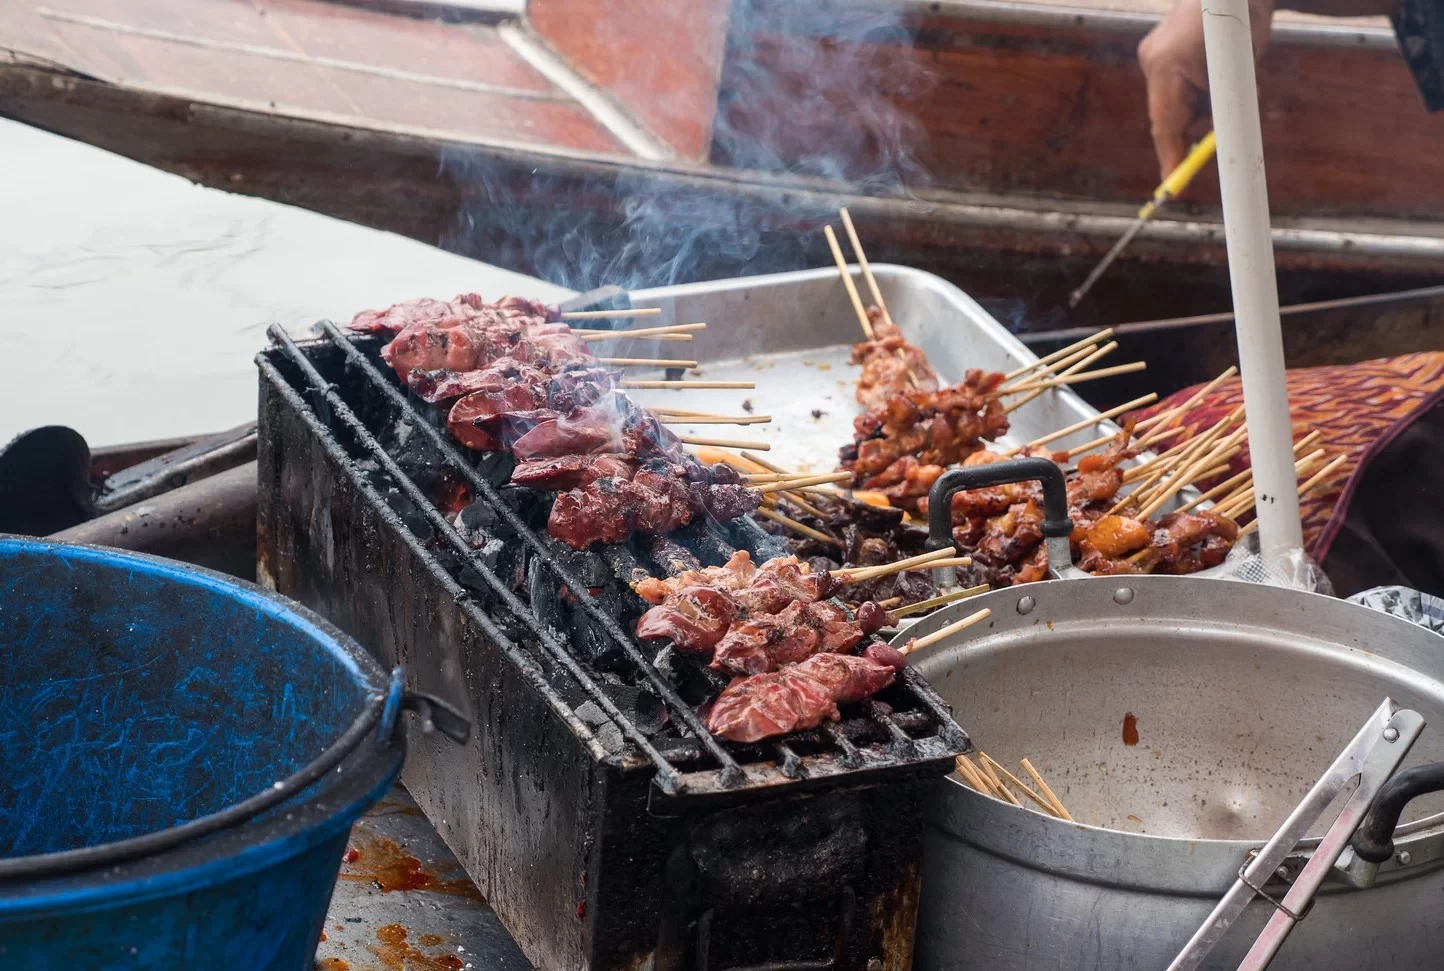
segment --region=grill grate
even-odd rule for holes
[[[655,744],[611,699],[585,661],[560,641],[455,528],[358,415],[341,391],[345,384],[328,380],[304,349],[276,326],[268,331],[283,356],[297,367],[320,425],[332,428],[339,422],[354,439],[359,451],[375,461],[419,510],[438,538],[454,551],[546,652],[655,768],[655,785],[666,798],[704,797],[809,781],[822,783],[848,773],[906,771],[968,751],[971,745],[941,700],[918,674],[908,668],[896,685],[911,710],[899,711],[875,701],[859,706],[862,717],[752,747],[718,740],[707,732],[694,711],[582,582],[441,430],[429,421],[393,380],[357,345],[375,338],[352,338],[328,321],[320,326],[326,341],[307,348],[336,347],[343,356],[342,378],[360,377],[363,390],[380,395],[399,422],[425,436],[452,471],[474,490],[473,497],[491,508],[566,588],[572,599],[619,650],[633,672],[657,693],[681,738]],[[523,654],[488,618],[487,633],[511,652]],[[529,657],[528,678],[547,678]],[[853,739],[864,737],[871,743],[860,746]],[[385,502],[372,489],[372,501]],[[580,720],[572,712],[568,725]]]

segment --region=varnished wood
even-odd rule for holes
[[[1152,17],[1119,18],[1109,26],[1068,27],[1065,14],[1046,10],[1053,22],[997,22],[958,4],[780,4],[767,0],[736,0],[722,79],[714,161],[777,168],[835,166],[842,177],[974,190],[1049,194],[1136,204],[1149,195],[1159,178],[1148,129],[1144,85],[1134,52]],[[1444,214],[1444,115],[1428,115],[1398,51],[1376,45],[1347,46],[1276,37],[1258,72],[1271,204],[1277,213]],[[1189,191],[1189,204],[1216,205],[1216,175],[1208,169]]]

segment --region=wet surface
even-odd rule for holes
[[[419,296],[446,298],[467,290],[493,298],[512,291],[550,300],[565,294],[559,288],[399,237],[280,204],[209,189],[107,152],[6,120],[0,120],[0,207],[6,230],[0,234],[0,337],[13,361],[23,361],[0,387],[0,443],[39,424],[69,424],[93,446],[220,430],[256,418],[257,375],[251,359],[264,346],[267,322],[278,321],[299,335],[320,317],[348,320],[357,310]]]
[[[530,971],[531,967],[424,815],[405,791],[397,787],[354,826],[315,961],[315,971]]]

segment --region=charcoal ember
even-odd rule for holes
[[[367,471],[369,482],[382,500],[398,517],[403,524],[415,537],[424,542],[431,540],[433,532],[429,519],[413,501],[396,486],[388,474],[378,469],[372,469]]]
[[[653,735],[662,730],[666,720],[666,712],[661,700],[652,692],[636,686],[621,684],[603,683],[602,690],[625,716],[630,720],[646,735]]]
[[[549,555],[566,571],[588,589],[603,587],[610,582],[614,575],[604,558],[598,554],[589,550],[575,550],[568,546],[553,539],[550,535],[543,533],[540,538]],[[575,591],[580,594],[586,591]]]
[[[634,584],[646,579],[652,575],[648,569],[644,567],[626,544],[613,544],[599,547],[597,551],[618,581],[629,589]]]
[[[573,643],[594,668],[603,672],[626,670],[626,659],[621,646],[604,625],[585,610],[572,603],[569,610],[571,628],[574,632]],[[624,609],[619,595],[612,590],[601,590],[596,598],[603,615],[620,617]]]
[[[547,521],[555,494],[509,484],[497,488],[498,496],[506,505],[517,513],[528,527],[539,532],[545,532]]]
[[[728,530],[736,548],[747,550],[755,563],[761,563],[774,558],[791,555],[786,542],[781,539],[766,532],[749,516],[743,516],[728,523]]]
[[[707,566],[721,566],[731,558],[735,550],[718,526],[704,519],[698,519],[672,533],[672,538],[695,554],[701,563]]]
[[[698,707],[711,701],[728,685],[730,678],[710,669],[705,661],[683,654],[669,646],[659,650],[654,659],[654,665],[666,680],[686,703],[693,707]]]
[[[438,445],[432,438],[413,425],[412,421],[397,421],[384,426],[378,437],[398,466],[424,491],[429,493],[441,486],[443,475],[448,471],[448,464]]]
[[[573,711],[579,719],[593,729],[598,741],[609,754],[618,754],[625,747],[625,737],[620,729],[602,709],[595,702],[587,700]]]
[[[534,556],[529,559],[526,571],[528,597],[532,611],[553,636],[565,643],[568,639],[569,626],[566,606],[560,594],[562,584],[553,571],[538,557]]]
[[[517,463],[515,458],[511,453],[503,451],[473,453],[477,456],[474,465],[477,472],[492,485],[499,488],[508,484]]]
[[[675,576],[685,571],[702,569],[702,563],[690,551],[668,536],[662,535],[649,536],[649,555],[663,573],[668,576]]]

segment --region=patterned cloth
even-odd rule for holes
[[[1402,54],[1419,88],[1427,109],[1432,112],[1444,110],[1444,0],[1401,0],[1399,11],[1390,16]]]
[[[1316,561],[1323,562],[1342,523],[1362,470],[1405,429],[1444,397],[1444,352],[1426,352],[1347,365],[1288,371],[1287,380],[1295,442],[1316,430],[1322,434],[1319,442],[1306,451],[1324,448],[1330,461],[1341,453],[1349,455],[1300,505],[1306,547]],[[1223,383],[1187,413],[1165,426],[1185,425],[1190,437],[1216,424],[1242,403],[1241,381],[1236,377]],[[1197,387],[1181,390],[1160,403],[1130,415],[1140,420],[1182,404],[1196,392]],[[1247,444],[1226,473],[1199,486],[1206,489],[1250,466]]]

